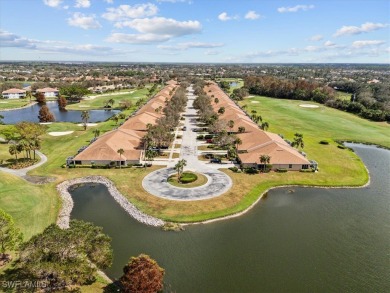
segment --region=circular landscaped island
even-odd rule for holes
[[[202,174],[188,171],[181,173],[180,181],[179,179],[178,181],[178,176],[177,174],[173,174],[169,176],[167,182],[172,185],[177,187],[188,188],[192,188],[196,187],[201,186],[207,183],[208,180],[206,176]]]

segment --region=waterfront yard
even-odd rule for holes
[[[1,99],[0,97],[0,111],[3,110],[23,107],[29,104],[30,104],[30,100],[26,98],[27,99]]]
[[[308,109],[299,107],[300,101],[277,100],[261,97],[245,100],[249,108],[256,109],[270,125],[270,131],[284,134],[286,138],[291,139],[296,131],[304,134],[305,150],[309,158],[318,161],[320,171],[316,173],[304,173],[296,172],[250,175],[234,173],[228,170],[224,171],[233,179],[233,187],[225,194],[213,199],[199,201],[177,202],[154,197],[146,193],[142,187],[142,178],[150,172],[161,167],[120,169],[67,169],[62,167],[67,157],[75,154],[80,147],[87,144],[93,136],[93,129],[98,128],[103,132],[112,129],[116,124],[112,121],[103,122],[96,127],[87,128],[87,131],[79,130],[72,124],[64,123],[56,123],[48,126],[48,131],[56,131],[77,130],[69,135],[56,137],[45,135],[42,145],[42,152],[48,156],[48,163],[32,171],[29,175],[53,176],[57,178],[56,182],[45,185],[33,185],[21,179],[2,173],[1,180],[0,206],[14,217],[17,224],[25,234],[26,238],[42,230],[50,223],[54,222],[60,203],[55,187],[60,182],[68,179],[90,175],[102,175],[115,182],[118,189],[133,203],[144,212],[168,221],[187,222],[200,221],[236,213],[250,206],[264,192],[270,187],[291,184],[318,185],[327,186],[362,185],[367,182],[368,175],[360,159],[351,150],[338,148],[333,139],[361,141],[380,144],[389,147],[388,125],[381,123],[374,123],[343,112],[321,106],[317,109]],[[318,142],[324,139],[330,140],[330,145],[322,145]],[[252,100],[260,101],[258,104],[250,104]]]

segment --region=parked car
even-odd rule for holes
[[[211,139],[206,139],[206,143],[213,143],[213,140]]]
[[[210,160],[210,163],[221,163],[221,159],[219,158],[214,158]]]
[[[182,127],[182,130],[185,131],[186,131],[186,126]]]

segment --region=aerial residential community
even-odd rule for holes
[[[313,1],[305,3],[293,0],[259,1],[153,0],[146,1],[108,0],[5,0],[0,3],[0,217],[0,292],[233,292],[389,292],[390,202],[390,11],[387,1]]]

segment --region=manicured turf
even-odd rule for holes
[[[319,106],[319,108],[303,108],[298,105],[309,103],[305,101],[285,100],[255,96],[257,97],[247,99],[239,104],[243,105],[246,104],[248,114],[252,110],[256,110],[258,115],[262,116],[263,120],[269,122],[270,126],[269,131],[277,133],[283,134],[285,138],[292,140],[295,132],[303,133],[304,137],[304,141],[314,143],[308,145],[307,150],[310,151],[317,146],[316,142],[324,139],[365,142],[381,145],[386,147],[390,147],[390,125],[385,122],[373,122],[359,117],[355,115],[334,109],[312,102],[309,104],[314,104]],[[258,103],[251,103],[254,101]]]
[[[1,99],[0,97],[0,111],[4,109],[6,109],[19,108],[27,105],[30,103],[29,99]]]
[[[177,174],[173,175],[168,178],[168,183],[172,184],[174,186],[184,188],[191,188],[201,186],[207,183],[207,177],[202,174],[190,172],[184,172],[182,175],[182,181],[194,179],[193,180],[192,182],[184,183],[183,182],[179,183],[177,179]]]
[[[112,99],[116,102],[112,106],[113,109],[119,109],[119,103],[122,101],[130,101],[134,104],[140,97],[144,97],[148,91],[148,88],[138,90],[134,89],[125,90],[120,92],[109,93],[111,94],[93,95],[97,97],[90,100],[83,100],[79,103],[73,104],[69,104],[66,108],[69,110],[86,110],[99,109],[103,109],[106,100]]]
[[[336,91],[336,95],[335,96],[337,99],[350,101],[351,99],[351,95],[350,93],[346,93],[341,91]]]
[[[55,184],[39,185],[33,185],[17,177],[1,172],[0,185],[0,208],[7,212],[13,217],[16,224],[21,230],[23,232],[25,241],[33,235],[42,232],[48,225],[54,222],[57,216],[60,204],[55,189]]]

